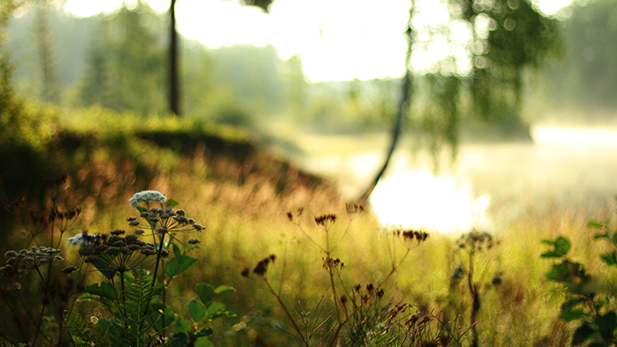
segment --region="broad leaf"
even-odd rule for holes
[[[611,265],[617,265],[617,252],[615,251],[611,251],[613,252],[608,252],[601,255],[600,256],[600,257],[606,264]]]
[[[569,240],[563,237],[558,237],[555,241],[543,240],[543,243],[549,244],[554,246],[554,250],[543,253],[540,257],[547,258],[561,258],[567,254],[571,247]]]
[[[183,255],[177,255],[165,264],[165,274],[170,277],[174,277],[178,275],[184,271],[194,263],[197,259],[189,256]]]
[[[203,336],[197,338],[194,344],[194,347],[213,347],[215,346],[207,337]]]
[[[571,345],[573,346],[581,344],[591,337],[595,334],[595,331],[590,323],[585,321],[575,332],[573,336]]]
[[[205,306],[199,301],[192,299],[188,305],[188,310],[191,317],[195,322],[199,322],[205,318],[207,312]]]
[[[218,313],[225,310],[225,305],[219,302],[212,302],[207,306],[206,311],[206,316],[210,318],[211,318]]]
[[[578,320],[585,316],[585,312],[581,309],[575,309],[573,310],[564,311],[560,314],[559,318],[567,322],[572,322],[570,321]]]
[[[591,220],[593,221],[589,221],[586,226],[590,228],[602,228],[604,225],[602,223],[595,221]]]
[[[168,199],[165,205],[166,206],[171,207],[175,207],[179,205],[180,204],[176,201],[172,199]]]
[[[177,333],[173,335],[172,340],[172,344],[171,342],[172,347],[183,347],[188,340],[189,338],[187,334],[183,333]]]
[[[211,286],[207,284],[203,283],[196,285],[196,287],[197,293],[202,303],[207,304],[210,299],[216,295],[215,289]]]
[[[188,333],[190,329],[190,324],[183,318],[179,316],[179,317],[176,318],[175,328],[178,333]]]
[[[235,291],[235,288],[226,285],[222,285],[218,287],[213,291],[216,295],[228,292],[232,292]]]
[[[119,294],[119,290],[114,286],[109,283],[105,282],[101,282],[101,283],[88,286],[84,289],[84,292],[95,295],[112,300],[116,300]]]
[[[614,341],[614,332],[617,327],[617,314],[614,312],[609,312],[604,315],[596,315],[594,322],[598,328],[598,330],[604,341]]]

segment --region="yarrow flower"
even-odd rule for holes
[[[167,200],[166,196],[158,191],[152,190],[145,190],[147,191],[142,191],[135,194],[129,201],[131,206],[135,207],[141,203],[157,202],[161,204],[165,203]]]
[[[96,243],[96,240],[100,240],[102,236],[99,234],[94,234],[80,233],[72,237],[68,238],[68,242],[71,246],[87,244],[92,244]]]

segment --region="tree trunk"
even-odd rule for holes
[[[170,110],[174,115],[179,116],[181,115],[179,95],[180,94],[179,89],[178,56],[178,36],[176,28],[176,23],[175,8],[176,0],[171,0],[169,12],[170,18],[170,35],[169,58],[169,106]]]
[[[379,171],[375,177],[364,192],[356,202],[357,205],[364,205],[370,196],[379,181],[385,172],[388,166],[402,131],[404,119],[410,103],[412,82],[412,73],[410,69],[410,61],[413,43],[413,30],[411,24],[414,8],[414,1],[412,0],[409,15],[408,25],[406,32],[408,43],[405,62],[405,74],[402,80],[401,92],[396,119],[391,134],[391,141],[389,149],[387,153],[386,158]]]

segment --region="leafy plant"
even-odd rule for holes
[[[617,327],[617,311],[613,305],[615,292],[601,290],[594,282],[583,265],[570,259],[567,255],[571,248],[571,242],[566,238],[561,236],[553,240],[546,240],[542,242],[549,245],[553,248],[540,256],[546,258],[558,259],[558,262],[554,263],[551,270],[546,275],[549,280],[564,284],[568,294],[566,300],[561,306],[561,311],[559,318],[567,322],[578,322],[578,326],[572,337],[571,346],[580,345],[586,343],[592,347],[611,346],[615,343],[615,331]],[[600,255],[601,261],[610,266],[617,266],[616,256],[617,242],[617,230],[610,231],[607,223],[602,223],[591,221],[586,225],[590,228],[602,229],[604,233],[595,235],[596,240],[603,239],[608,241],[614,249]]]
[[[205,283],[197,284],[195,292],[199,300],[192,299],[186,307],[191,320],[184,319],[173,307],[166,304],[166,293],[172,280],[184,272],[198,260],[186,254],[199,247],[199,239],[189,239],[182,252],[177,243],[185,244],[177,238],[179,233],[201,231],[205,228],[186,216],[185,210],[173,209],[178,203],[168,199],[158,191],[144,191],[134,195],[130,202],[140,213],[141,221],[134,217],[126,218],[133,234],[120,229],[113,230],[108,235],[90,234],[86,230],[67,239],[69,246],[79,246],[79,266],[69,265],[60,270],[55,264],[64,260],[60,255],[63,237],[79,215],[79,209],[60,212],[55,205],[48,216],[34,218],[49,234],[31,232],[30,241],[39,244],[39,238],[47,237],[47,241],[56,247],[38,246],[6,253],[7,263],[0,271],[5,280],[0,292],[16,326],[14,335],[0,334],[1,339],[14,345],[24,343],[30,346],[44,345],[109,346],[214,346],[208,338],[214,335],[213,321],[236,315],[226,309],[224,304],[211,300],[216,296],[235,290],[229,286],[213,287]],[[27,284],[28,293],[43,297],[42,306],[28,305],[21,291],[21,284],[13,281],[19,278]],[[98,273],[105,279],[101,282],[86,285],[87,279]],[[56,276],[67,283],[58,294]],[[80,312],[94,310],[88,319]],[[143,236],[152,236],[152,242],[142,241]],[[36,274],[35,278],[22,278],[32,272]],[[50,313],[49,306],[55,309]]]
[[[385,299],[385,286],[410,253],[413,246],[425,241],[430,235],[424,231],[396,229],[387,231],[388,247],[390,253],[391,269],[379,283],[347,285],[341,273],[347,270],[346,264],[334,255],[341,245],[351,226],[351,220],[338,237],[334,235],[333,228],[339,217],[334,214],[326,214],[313,218],[323,239],[313,237],[298,220],[304,209],[299,209],[296,214],[288,213],[289,220],[297,226],[303,236],[319,249],[323,255],[321,266],[327,273],[329,287],[323,288],[324,294],[312,311],[307,311],[296,298],[296,304],[286,304],[280,290],[276,290],[268,276],[268,268],[278,260],[274,254],[259,261],[252,273],[264,282],[267,289],[275,298],[291,324],[292,329],[287,330],[280,326],[275,325],[279,330],[307,346],[396,346],[461,345],[463,337],[469,329],[458,327],[458,321],[444,322],[436,315],[408,304]],[[362,211],[360,206],[348,210],[351,216]],[[402,255],[397,257],[395,250],[402,245],[404,249]],[[249,279],[251,271],[247,267],[241,274]],[[324,297],[331,297],[330,301],[324,301]]]

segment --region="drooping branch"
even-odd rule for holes
[[[388,167],[394,151],[401,135],[404,121],[410,103],[412,82],[413,77],[410,67],[410,62],[413,45],[413,41],[414,33],[412,27],[412,21],[414,10],[414,1],[412,0],[409,13],[409,18],[406,31],[407,45],[407,49],[405,61],[405,73],[402,79],[401,88],[401,92],[394,125],[392,129],[390,146],[387,152],[385,160],[375,177],[369,184],[360,197],[356,201],[356,205],[364,205]]]

